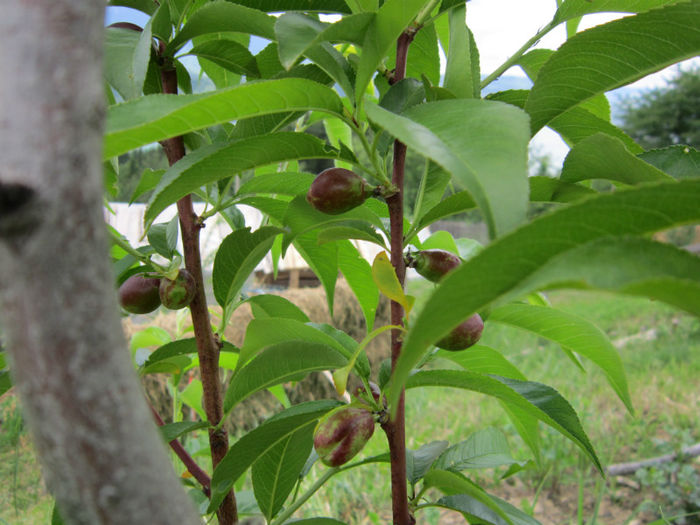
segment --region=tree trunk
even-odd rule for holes
[[[104,111],[101,50],[103,37],[104,3],[91,0],[59,0],[36,2],[14,0],[4,4],[0,25],[0,62],[8,74],[0,84],[0,216],[0,317],[11,360],[13,375],[49,488],[56,497],[65,521],[78,524],[189,524],[202,523],[176,477],[142,395],[121,330],[113,276],[107,254],[107,238],[102,216],[102,169],[100,157]]]

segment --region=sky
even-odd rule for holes
[[[556,6],[556,0],[471,0],[467,5],[467,22],[473,33],[479,50],[482,74],[487,75],[494,70],[518,49],[542,27],[548,23],[554,14]],[[557,134],[545,128],[532,140],[535,149],[550,155],[555,164],[560,164],[568,150]],[[143,25],[147,19],[142,13],[126,8],[110,7],[107,11],[106,24],[118,21],[129,21]],[[668,78],[673,75],[673,67],[653,75],[646,77],[624,89],[628,93],[638,89],[647,89],[665,85]],[[565,26],[563,23],[545,36],[535,47],[557,49],[565,40]],[[607,13],[587,15],[580,24],[580,31],[626,15]],[[504,75],[524,77],[522,70],[518,67],[512,67]],[[685,62],[685,68],[691,63],[698,65],[700,58]],[[186,66],[196,65],[196,59]],[[265,45],[260,42],[260,49]]]

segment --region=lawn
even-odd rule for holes
[[[549,294],[553,306],[586,318],[606,332],[619,350],[626,369],[636,413],[630,416],[598,369],[584,361],[586,372],[582,373],[557,346],[534,335],[493,323],[487,323],[481,342],[504,353],[531,380],[549,384],[561,392],[579,413],[582,422],[604,465],[657,456],[700,441],[700,320],[658,302],[600,294],[567,291]],[[542,523],[634,524],[649,523],[659,516],[665,516],[668,523],[699,523],[695,517],[673,520],[669,517],[693,510],[700,502],[700,478],[697,460],[688,464],[675,463],[623,479],[602,479],[566,438],[542,428],[543,461],[501,482],[502,470],[466,471],[469,475],[483,483],[488,490],[533,513]],[[482,428],[493,426],[505,434],[515,459],[526,461],[531,456],[496,401],[461,391],[423,389],[409,391],[407,398],[407,431],[409,448],[415,448],[440,438],[456,443]],[[15,398],[10,394],[0,400],[2,423],[0,439],[0,523],[27,524],[49,523],[52,504],[44,489],[30,443],[23,428]],[[390,522],[388,466],[372,464],[334,478],[306,504],[299,516],[328,515],[358,524]],[[438,509],[427,509],[417,516],[419,523],[442,524],[462,522]],[[385,451],[385,436],[378,430],[362,455],[380,454]],[[302,493],[324,470],[318,463],[300,488]],[[421,290],[408,290],[421,295]]]

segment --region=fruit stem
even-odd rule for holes
[[[209,431],[209,439],[213,468],[217,466],[228,452],[228,434],[221,424],[223,417],[222,388],[219,371],[219,344],[212,331],[205,294],[199,240],[199,235],[202,224],[197,221],[190,194],[177,201],[186,269],[196,278],[196,293],[189,306],[191,314],[200,364],[200,371],[203,390],[203,404],[208,422],[212,427]],[[238,516],[235,495],[232,488],[217,511],[220,525],[234,525],[238,523]],[[177,136],[160,142],[171,166],[185,156],[185,148],[182,136]],[[166,65],[161,70],[161,80],[164,94],[177,94],[177,74],[173,66]]]
[[[405,413],[405,394],[403,389],[394,411],[395,417],[381,423],[382,430],[386,433],[390,451],[393,524],[398,525],[412,525],[415,521],[409,511],[406,474]],[[403,196],[406,148],[404,144],[397,140],[394,142],[392,182],[398,191],[386,200],[389,212],[391,240],[391,262],[402,288],[405,280],[405,264],[403,254]],[[403,32],[397,41],[396,64],[393,82],[397,82],[405,78],[408,48],[415,35],[415,27]],[[392,371],[400,354],[402,345],[402,331],[395,329],[391,331],[391,349]],[[403,326],[403,308],[399,303],[391,301],[391,324]]]

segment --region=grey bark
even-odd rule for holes
[[[107,255],[108,243],[102,215],[102,183],[101,148],[104,111],[101,52],[105,3],[93,0],[5,1],[0,19],[0,63],[6,74],[0,84],[0,317],[11,360],[12,371],[47,484],[56,497],[66,522],[80,524],[191,524],[202,523],[177,478],[144,401],[121,330],[113,277]]]

